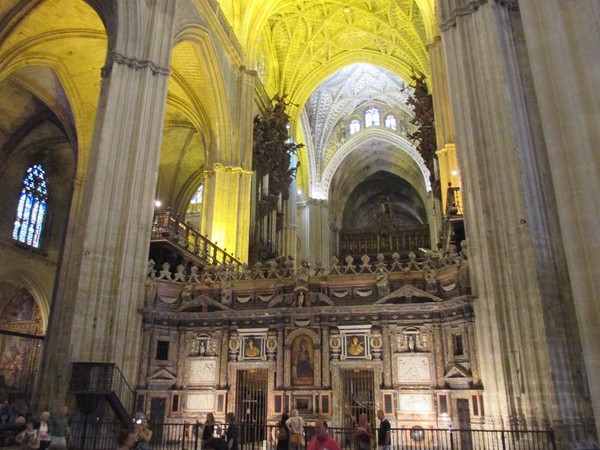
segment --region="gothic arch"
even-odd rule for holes
[[[422,183],[425,187],[427,191],[431,190],[429,179],[429,171],[426,167],[423,159],[412,145],[405,139],[393,133],[382,130],[372,128],[359,133],[356,137],[343,145],[330,160],[327,165],[320,180],[311,179],[310,192],[311,197],[324,200],[328,199],[332,178],[345,158],[353,152],[361,148],[366,142],[376,139],[393,145],[408,155],[417,165],[423,177]]]
[[[207,164],[212,165],[216,151],[220,151],[219,160],[234,161],[234,145],[228,132],[232,127],[232,113],[226,100],[228,96],[223,81],[223,72],[216,47],[208,31],[203,27],[197,24],[188,24],[176,33],[174,41],[174,54],[176,48],[186,43],[191,44],[193,49],[198,53],[204,66],[197,68],[206,75],[206,79],[211,81],[209,86],[188,86],[188,93],[195,107],[206,115],[211,125],[207,130],[212,130],[212,139],[208,157]],[[173,61],[174,70],[176,70],[177,62]],[[204,87],[205,89],[196,91],[197,87]],[[200,100],[199,95],[208,101]],[[201,104],[203,108],[197,108]],[[186,78],[182,74],[182,79]]]

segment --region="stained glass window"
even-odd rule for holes
[[[380,124],[380,114],[378,109],[373,107],[374,108],[370,108],[365,111],[365,127],[375,126],[379,126]]]
[[[188,209],[188,213],[192,213],[199,212],[202,210],[203,195],[203,185],[200,185],[195,193],[192,195],[190,203]]]
[[[387,115],[385,119],[385,126],[390,129],[395,130],[397,129],[397,124],[396,117],[393,115]]]
[[[359,120],[355,119],[349,122],[349,130],[350,134],[353,134],[359,131],[360,131],[360,124]]]
[[[47,207],[48,194],[45,173],[41,165],[37,164],[29,168],[23,181],[23,187],[20,194],[13,232],[13,239],[39,249],[42,230]]]

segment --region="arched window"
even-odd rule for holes
[[[359,120],[355,119],[354,119],[350,121],[349,126],[349,131],[351,135],[356,133],[356,132],[360,131],[360,124]]]
[[[27,169],[26,175],[23,181],[23,186],[19,199],[13,233],[13,239],[36,248],[40,247],[40,241],[44,220],[46,214],[48,195],[45,173],[41,165],[37,164]]]
[[[389,115],[385,117],[385,127],[388,128],[389,128],[395,131],[397,128],[397,121],[395,116],[393,115]]]
[[[378,126],[380,125],[380,114],[378,109],[374,107],[370,108],[365,111],[365,127]]]
[[[203,197],[203,185],[200,185],[197,190],[192,196],[188,208],[188,213],[196,213],[201,211],[202,209]]]

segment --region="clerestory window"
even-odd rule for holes
[[[48,194],[45,173],[41,165],[37,164],[27,169],[19,199],[13,231],[13,239],[36,248],[40,248],[42,230],[47,211]]]
[[[352,120],[351,120],[349,124],[349,131],[351,135],[357,133],[359,130],[360,132],[360,121],[356,119]]]
[[[367,109],[365,112],[365,127],[378,126],[380,125],[380,114],[379,109],[378,109],[374,107]]]
[[[391,129],[395,131],[397,128],[397,121],[395,116],[393,115],[387,115],[385,119],[385,127]]]

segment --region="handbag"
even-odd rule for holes
[[[290,438],[290,443],[293,445],[299,445],[303,446],[304,444],[304,439],[302,435],[298,433],[292,432]]]

